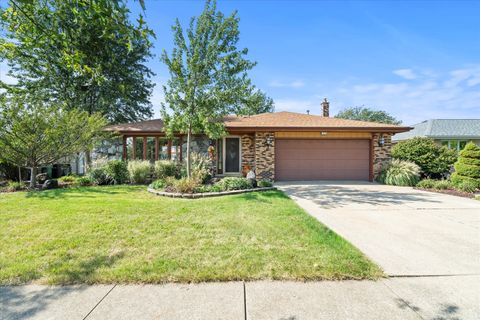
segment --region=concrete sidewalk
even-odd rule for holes
[[[255,282],[237,282],[198,284],[134,285],[64,286],[53,287],[36,285],[0,287],[0,319],[117,319],[233,319],[237,320],[252,319],[287,319],[291,320],[324,319],[387,319],[391,320],[428,319],[480,319],[480,307],[479,294],[480,276],[455,277],[393,278],[375,281],[274,282],[265,281]],[[422,289],[426,287],[435,290],[435,295]],[[459,308],[458,301],[463,307]]]

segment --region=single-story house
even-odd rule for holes
[[[430,119],[417,124],[413,125],[413,130],[395,135],[393,138],[393,143],[417,137],[427,137],[432,139],[440,145],[443,145],[456,150],[462,150],[469,141],[472,141],[478,145],[480,145],[480,119]]]
[[[402,126],[342,119],[329,117],[329,103],[325,100],[322,104],[322,116],[289,112],[266,113],[250,116],[228,116],[224,118],[224,124],[228,135],[221,139],[212,140],[202,135],[195,136],[192,145],[192,151],[211,155],[213,171],[217,176],[239,175],[245,172],[246,168],[252,168],[260,179],[281,180],[359,180],[372,181],[379,173],[383,164],[390,160],[391,138],[393,134],[407,131],[412,128]],[[165,136],[163,120],[158,119],[110,126],[106,130],[118,132],[123,138],[123,159],[143,159],[153,161],[160,159],[173,159],[182,160],[186,150],[186,134],[177,133],[170,139]]]

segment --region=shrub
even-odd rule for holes
[[[380,175],[378,180],[383,183],[388,185],[405,186],[414,186],[418,183],[420,176],[420,170],[419,166],[412,162],[393,159],[383,170]]]
[[[6,191],[11,192],[23,190],[25,189],[25,184],[21,182],[11,181],[10,180],[7,184]]]
[[[165,181],[166,186],[165,190],[170,192],[189,193],[194,193],[195,191],[200,185],[198,181],[192,178],[182,177],[184,178],[176,179],[172,177],[168,177]]]
[[[177,162],[169,160],[160,160],[155,162],[154,169],[155,175],[157,179],[163,179],[167,177],[179,177],[180,173],[179,172],[179,167]]]
[[[94,184],[94,182],[91,178],[87,176],[85,176],[77,178],[75,184],[81,186],[90,186]]]
[[[469,193],[475,193],[478,188],[476,184],[471,182],[471,181],[466,180],[468,181],[463,181],[459,184],[455,186],[455,190],[456,188],[457,190]]]
[[[266,180],[261,180],[258,182],[258,186],[261,187],[272,187],[273,185],[274,184],[270,181]]]
[[[129,174],[127,166],[127,163],[121,160],[113,160],[106,163],[105,168],[105,172],[107,176],[113,184],[123,184],[128,182],[129,178]]]
[[[435,181],[433,188],[437,190],[445,190],[452,189],[453,187],[451,182],[447,180],[437,180],[439,181]]]
[[[217,183],[223,192],[224,191],[235,190],[239,190],[248,189],[252,187],[251,182],[245,178],[241,177],[226,177],[221,180]]]
[[[59,183],[67,183],[65,184],[71,183],[75,183],[78,178],[79,177],[77,177],[73,175],[66,175],[68,176],[63,176],[57,179]]]
[[[417,183],[416,187],[424,189],[433,189],[435,185],[436,181],[437,180],[429,179],[425,179]]]
[[[165,188],[166,184],[165,180],[163,179],[157,179],[149,185],[149,187],[156,190]]]
[[[211,159],[207,156],[199,153],[191,152],[191,178],[195,179],[201,183],[207,182],[211,177],[210,172],[210,165]],[[181,176],[187,176],[187,171],[186,169],[187,165],[185,160],[182,165],[181,172]]]
[[[437,145],[433,140],[428,138],[418,137],[397,143],[392,149],[392,157],[397,159],[409,161],[413,162],[418,165],[426,176],[439,178],[449,173],[450,169],[457,159],[457,155],[456,151]]]
[[[89,170],[87,174],[87,178],[95,184],[100,185],[107,185],[112,183],[112,181],[108,175],[105,167],[94,167]]]
[[[148,161],[135,160],[133,161],[129,161],[128,164],[128,173],[129,171],[130,180],[134,183],[139,184],[143,184],[147,183],[148,180],[151,173],[151,171],[152,167],[150,162]]]
[[[218,192],[222,191],[221,186],[220,186],[217,184],[211,184],[207,185],[202,185],[198,186],[195,190],[196,193],[201,193],[214,192]]]
[[[458,161],[454,164],[455,171],[451,177],[451,182],[458,186],[466,182],[472,185],[476,185],[476,188],[480,188],[480,147],[475,145],[473,142],[469,142],[461,152],[460,150]]]

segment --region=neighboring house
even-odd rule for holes
[[[427,137],[432,139],[439,144],[457,150],[462,150],[469,141],[472,141],[478,145],[480,145],[480,119],[432,119],[413,125],[413,130],[396,135],[392,138],[394,143],[416,137]]]
[[[222,139],[212,140],[200,135],[193,137],[192,151],[208,154],[209,146],[212,162],[213,171],[219,176],[243,174],[248,167],[254,169],[259,179],[284,180],[373,180],[379,173],[383,164],[390,160],[391,138],[393,134],[407,131],[412,128],[386,124],[348,120],[328,117],[329,103],[323,101],[323,116],[286,112],[267,113],[250,116],[228,116],[223,120],[228,135]],[[164,132],[164,125],[161,119],[109,126],[106,130],[119,132],[123,140],[123,159],[144,159],[152,161],[159,159],[173,159],[182,160],[186,150],[186,135],[177,133],[173,139],[166,139]]]

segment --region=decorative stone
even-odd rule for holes
[[[42,188],[43,189],[45,190],[50,189],[58,188],[58,181],[54,179],[50,179],[52,180],[47,180],[43,183]]]

